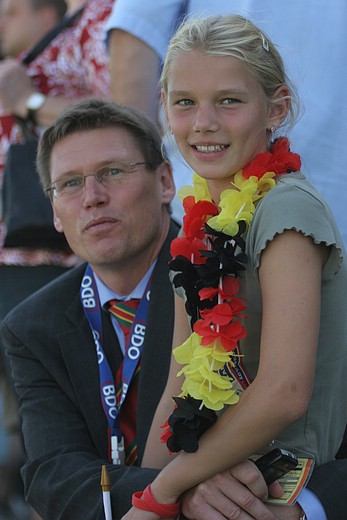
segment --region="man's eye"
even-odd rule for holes
[[[62,181],[61,184],[61,189],[67,189],[81,186],[83,184],[83,180],[82,177],[74,177]]]
[[[110,166],[101,170],[100,173],[102,177],[112,177],[117,176],[123,173],[124,173],[124,169],[118,166]]]

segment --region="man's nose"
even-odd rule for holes
[[[83,196],[83,204],[86,206],[93,206],[103,204],[108,200],[109,196],[108,192],[105,186],[98,179],[95,174],[89,174],[84,177]]]

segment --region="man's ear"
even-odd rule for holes
[[[57,215],[53,204],[52,203],[53,213],[53,220],[54,226],[57,232],[62,233],[63,233],[63,227],[59,218]]]
[[[281,126],[288,114],[291,104],[291,94],[289,89],[286,85],[282,85],[277,88],[271,99],[269,110],[269,119],[268,126],[269,128],[273,127],[277,128]]]
[[[166,161],[160,165],[159,164],[158,170],[161,176],[162,190],[162,200],[163,204],[170,204],[175,195],[176,191],[175,185],[174,183],[172,169],[170,161]]]

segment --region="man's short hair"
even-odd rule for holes
[[[63,111],[43,134],[39,142],[37,158],[37,167],[41,183],[44,189],[51,185],[50,162],[52,150],[55,144],[70,135],[84,131],[108,128],[123,128],[131,134],[142,153],[148,169],[152,170],[166,160],[163,150],[161,136],[156,126],[143,112],[131,107],[119,105],[112,102],[98,99],[88,99],[72,106]]]

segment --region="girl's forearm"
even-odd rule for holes
[[[287,390],[279,385],[271,390],[268,385],[258,384],[254,381],[252,385],[243,394],[238,405],[227,409],[214,426],[209,429],[200,439],[198,452],[194,453],[181,453],[164,468],[151,486],[153,494],[159,502],[174,502],[184,492],[220,472],[228,469],[253,454],[257,452],[272,440],[286,427],[293,422],[301,415],[302,411],[293,406],[295,399],[287,395]]]

